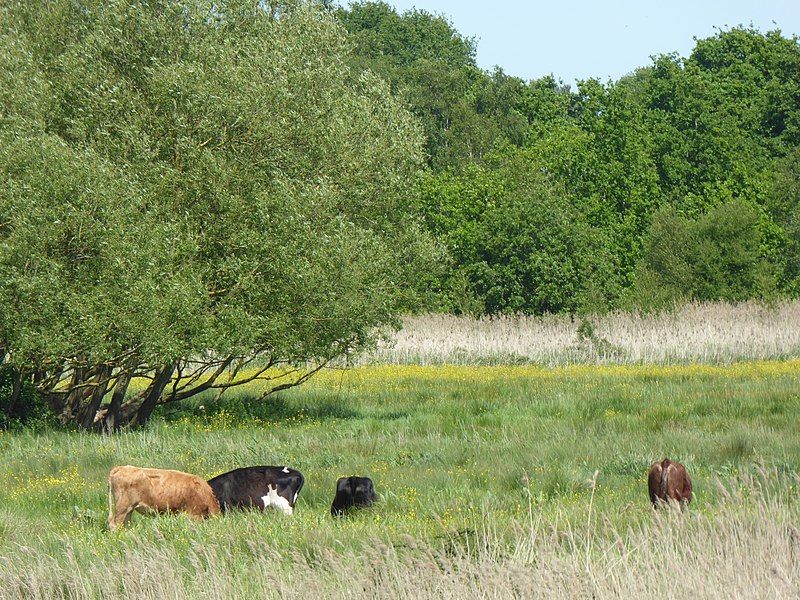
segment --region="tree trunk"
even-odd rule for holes
[[[134,413],[127,424],[127,426],[132,427],[142,426],[146,424],[156,406],[164,390],[169,383],[175,368],[175,363],[163,366],[157,373],[153,381],[145,392],[143,402],[136,408]]]
[[[22,378],[23,380],[22,372],[13,366],[11,367],[12,383],[12,393],[9,404],[8,418],[13,419],[20,414],[20,408],[18,404],[20,400],[22,389]]]
[[[121,407],[132,377],[132,370],[124,370],[118,375],[111,401],[105,413],[97,424],[104,433],[113,433],[119,431],[121,424]]]
[[[96,385],[88,389],[92,391],[88,396],[88,402],[85,403],[78,407],[77,424],[84,429],[90,429],[94,422],[96,414],[107,391],[109,382],[112,372],[112,367],[105,365],[97,366]]]
[[[87,396],[91,393],[91,388],[87,387],[77,387],[86,382],[92,375],[90,369],[83,367],[75,367],[73,373],[72,380],[68,389],[70,390],[65,397],[60,411],[59,420],[65,425],[76,420],[78,410]]]
[[[66,396],[66,392],[55,390],[59,383],[63,374],[67,369],[66,365],[62,364],[53,369],[52,372],[40,371],[34,375],[34,384],[41,395],[48,404],[53,414],[58,415],[62,413]]]

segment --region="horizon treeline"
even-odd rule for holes
[[[798,296],[800,288],[800,44],[777,30],[764,33],[750,27],[736,27],[697,41],[691,55],[664,54],[616,81],[584,80],[573,89],[552,75],[529,81],[505,74],[499,66],[489,73],[476,65],[476,41],[459,33],[445,17],[416,9],[400,14],[385,2],[360,2],[332,9],[354,45],[351,66],[358,72],[369,70],[384,78],[420,121],[425,133],[428,166],[413,200],[429,231],[446,248],[449,258],[431,277],[430,305],[439,310],[472,314],[522,312],[526,313],[602,311],[615,308],[659,308],[684,300],[738,300]]]

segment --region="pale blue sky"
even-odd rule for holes
[[[595,77],[615,80],[638,67],[649,64],[651,55],[676,51],[686,57],[694,46],[693,37],[704,38],[715,34],[715,29],[752,24],[762,31],[779,28],[787,37],[800,34],[800,0],[678,0],[657,2],[650,0],[588,1],[495,0],[490,2],[457,0],[386,0],[400,12],[413,7],[446,16],[461,34],[478,37],[477,61],[481,67],[488,69],[496,64],[509,74],[529,79],[552,73],[566,83],[573,84],[574,80]]]

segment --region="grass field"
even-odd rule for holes
[[[800,454],[800,361],[741,363],[728,367],[697,366],[455,367],[368,367],[324,373],[304,386],[261,403],[252,402],[259,389],[242,390],[214,404],[204,399],[165,412],[146,430],[108,437],[60,431],[0,433],[0,598],[95,598],[352,597],[643,597],[664,585],[664,568],[681,575],[670,578],[669,595],[700,597],[797,597],[800,593],[800,506],[797,501]],[[240,512],[197,524],[184,517],[134,517],[132,527],[119,533],[106,532],[108,470],[117,463],[174,468],[209,477],[240,465],[288,464],[302,470],[307,480],[294,516]],[[694,477],[696,497],[687,514],[654,514],[647,501],[645,471],[651,462],[666,456],[682,460]],[[337,477],[352,474],[371,476],[382,499],[377,508],[337,522],[328,513]]]

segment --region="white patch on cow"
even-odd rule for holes
[[[294,494],[293,500],[292,501],[292,505],[296,504],[297,499],[299,492],[299,490],[297,490]]]
[[[264,504],[265,509],[269,507],[273,507],[280,510],[287,515],[292,515],[293,510],[288,500],[278,495],[277,488],[273,488],[270,484],[268,487],[268,495],[262,496],[262,500]]]
[[[282,472],[288,474],[290,472],[288,468],[289,467],[284,467],[282,470]]]

